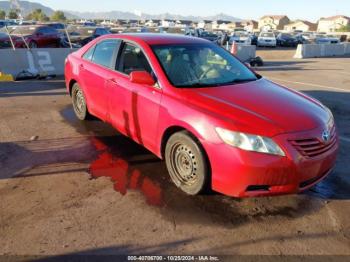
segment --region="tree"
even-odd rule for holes
[[[6,18],[6,12],[4,10],[0,10],[0,19],[3,20]]]
[[[11,19],[18,19],[19,15],[18,17],[18,12],[15,10],[10,10],[8,14],[8,18]]]
[[[48,21],[51,19],[44,13],[43,13],[41,9],[37,9],[35,10],[26,17],[27,20],[44,21]]]
[[[65,16],[64,12],[60,11],[56,11],[52,14],[51,19],[53,21],[65,21],[68,19]]]

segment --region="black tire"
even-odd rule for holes
[[[72,100],[74,112],[78,119],[83,120],[81,121],[89,119],[90,115],[87,108],[86,103],[85,97],[82,90],[77,83],[75,83],[72,88]]]
[[[175,185],[184,192],[190,195],[196,195],[204,192],[208,190],[208,186],[210,179],[210,171],[207,159],[203,149],[190,135],[187,131],[182,131],[172,135],[167,142],[165,152],[165,159],[167,168],[170,176]]]

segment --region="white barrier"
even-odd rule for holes
[[[346,43],[343,43],[339,44],[308,44],[298,45],[294,58],[300,58],[298,59],[307,58],[326,57],[339,56],[343,56],[349,54],[350,54],[350,44]]]
[[[345,55],[350,55],[350,42],[348,43],[344,43],[344,49]]]
[[[256,58],[256,46],[254,45],[236,44],[237,46],[237,52],[236,56],[243,62],[246,62],[252,59]],[[227,45],[226,48],[229,52],[231,50],[232,46]]]
[[[70,53],[75,51],[75,49],[63,48],[41,48],[39,49],[33,49],[29,50],[25,49],[18,49],[14,50],[10,49],[6,49],[0,50],[0,72],[13,75],[15,79],[19,74],[24,73],[36,75],[38,74],[45,75],[64,75],[64,63],[65,59]]]
[[[238,44],[237,52],[237,56],[241,61],[245,62],[250,60],[256,57],[256,46],[254,45],[242,45]]]

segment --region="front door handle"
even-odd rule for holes
[[[108,79],[108,81],[114,84],[118,84],[118,83],[115,78],[110,78],[112,79]]]

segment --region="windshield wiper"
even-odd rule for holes
[[[216,87],[229,85],[243,83],[255,81],[258,79],[236,79],[234,80],[229,82],[221,83],[202,83],[200,82],[186,83],[179,85],[175,86],[177,87],[182,88],[193,88]]]
[[[238,84],[243,83],[256,81],[257,79],[255,78],[253,79],[236,79],[232,81],[224,83],[219,84],[222,86],[227,85]]]

